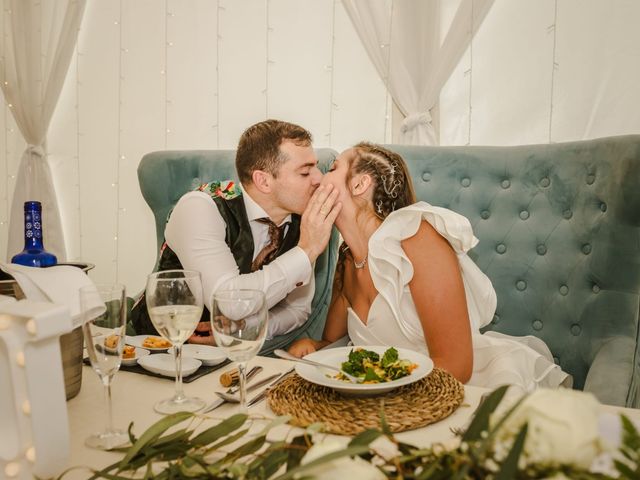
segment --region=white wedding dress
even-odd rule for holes
[[[413,267],[401,246],[401,241],[416,234],[422,220],[427,221],[450,243],[457,255],[463,279],[472,332],[473,350],[473,374],[468,384],[490,388],[506,384],[513,385],[524,391],[530,391],[540,386],[546,387],[569,386],[572,378],[553,363],[552,355],[543,341],[533,336],[514,337],[494,332],[480,333],[479,329],[491,322],[496,308],[496,295],[490,280],[466,254],[478,242],[467,219],[453,211],[419,202],[391,213],[370,239],[368,262],[373,282],[378,294],[371,305],[366,323],[360,320],[352,309],[348,308],[348,331],[350,339],[355,346],[386,345],[410,349],[428,354],[421,324],[409,288],[409,283],[413,276]]]

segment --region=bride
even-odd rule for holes
[[[295,342],[288,350],[294,355],[303,356],[327,345],[348,334],[355,346],[384,345],[407,348],[428,354],[436,366],[448,371],[463,383],[491,388],[508,383],[528,392],[539,386],[553,387],[570,383],[571,377],[554,364],[550,352],[542,340],[532,337],[513,337],[494,332],[480,333],[480,329],[492,320],[496,306],[496,295],[490,281],[466,254],[478,243],[466,218],[452,211],[417,201],[405,161],[397,154],[377,145],[361,143],[339,155],[322,181],[340,192],[336,201],[343,203],[335,223],[344,240],[340,250],[331,303],[322,340],[304,339]]]

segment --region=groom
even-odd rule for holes
[[[180,198],[172,212],[165,229],[165,241],[162,247],[158,270],[181,269],[195,270],[201,272],[205,304],[217,290],[249,288],[264,291],[270,312],[267,339],[290,332],[304,324],[310,313],[314,290],[313,264],[328,244],[333,223],[342,205],[336,202],[337,192],[330,187],[319,186],[322,175],[318,168],[310,133],[298,125],[276,120],[267,120],[249,127],[240,138],[236,155],[236,171],[242,187],[241,191],[231,182],[206,184]],[[132,308],[132,322],[137,334],[157,334],[149,318],[143,294]],[[194,343],[214,344],[209,321],[209,311],[205,308],[196,332],[188,341]]]

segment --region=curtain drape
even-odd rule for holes
[[[0,39],[0,82],[4,97],[27,144],[19,165],[11,209],[8,247],[7,251],[8,259],[23,249],[23,205],[26,200],[36,200],[42,202],[45,240],[45,247],[61,260],[67,259],[58,204],[46,153],[46,134],[65,79],[76,43],[78,32],[85,6],[85,0],[4,0],[4,35]]]
[[[343,0],[343,4],[367,52],[397,106],[405,117],[400,128],[402,144],[433,145],[438,143],[431,116],[431,110],[437,103],[442,88],[468,47],[475,33],[495,0],[461,0],[451,25],[442,38],[440,29],[440,0]]]

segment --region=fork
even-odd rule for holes
[[[322,368],[333,370],[338,372],[345,376],[351,383],[358,384],[362,383],[364,379],[354,376],[346,372],[340,368],[335,366],[321,363],[310,360],[303,358],[299,358],[294,356],[283,350],[277,349],[274,352],[274,354],[281,358],[288,360],[311,365]]]
[[[263,367],[258,365],[253,367],[247,372],[246,377],[247,382],[252,379],[252,378],[263,370]],[[229,395],[233,395],[239,391],[239,379],[236,379],[227,390],[225,393]]]

